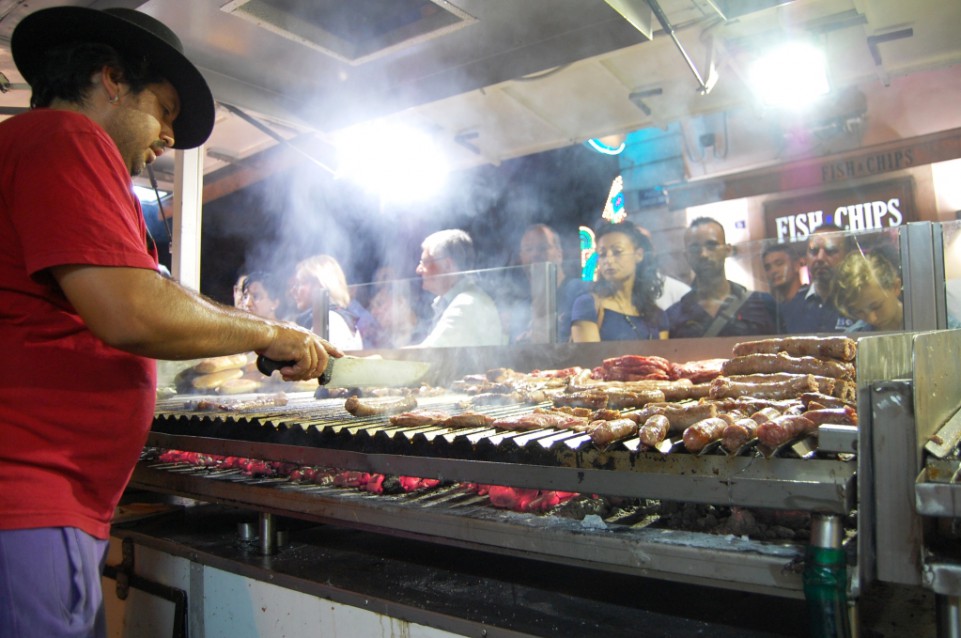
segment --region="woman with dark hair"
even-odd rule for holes
[[[602,225],[595,233],[598,277],[593,292],[579,297],[575,300],[572,311],[572,342],[667,339],[669,325],[665,314],[655,303],[662,291],[663,281],[658,273],[651,243],[632,223]]]

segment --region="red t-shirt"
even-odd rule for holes
[[[132,192],[131,178],[115,144],[102,128],[85,116],[71,112],[40,109],[0,122],[0,529],[70,526],[102,539],[108,538],[110,519],[143,446],[152,419],[156,387],[156,362],[112,348],[93,335],[60,290],[47,269],[55,265],[80,264],[157,269],[156,254],[147,250],[147,234],[139,202]]]

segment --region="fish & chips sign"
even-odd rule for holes
[[[899,226],[915,219],[914,208],[913,183],[910,177],[865,186],[816,194],[792,199],[770,201],[764,204],[767,237],[776,238],[779,243],[804,240],[818,226],[827,225],[854,232],[876,230]]]

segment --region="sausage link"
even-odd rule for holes
[[[770,448],[775,448],[803,435],[817,431],[817,427],[812,421],[801,415],[783,415],[767,422],[759,425],[756,432],[759,442]]]
[[[624,439],[631,436],[637,432],[638,426],[632,419],[626,418],[623,418],[610,421],[595,421],[590,425],[589,434],[595,447],[600,449],[604,449],[616,441]]]
[[[835,336],[829,337],[805,337],[790,337],[769,339],[738,343],[734,346],[733,353],[735,357],[746,356],[758,354],[775,354],[779,352],[785,352],[792,356],[801,356],[824,357],[846,361],[854,361],[856,354],[856,342],[848,337]]]
[[[817,425],[828,423],[843,425],[857,425],[858,421],[857,411],[848,406],[837,408],[828,408],[808,410],[802,414],[804,417],[810,420]]]
[[[653,415],[647,419],[639,429],[638,433],[641,443],[649,447],[655,447],[666,439],[667,435],[670,430],[671,424],[667,417],[663,415]]]
[[[391,415],[409,411],[417,407],[417,400],[411,394],[398,399],[388,401],[368,402],[363,401],[355,395],[351,395],[345,402],[344,406],[346,411],[354,416],[361,417],[380,415]]]
[[[728,452],[732,453],[739,449],[749,441],[754,438],[759,424],[753,418],[743,418],[727,426],[722,434],[722,447]]]
[[[683,435],[683,441],[686,449],[691,452],[699,452],[710,443],[715,440],[720,439],[725,429],[728,425],[726,420],[716,417],[711,417],[700,421],[685,429]]]

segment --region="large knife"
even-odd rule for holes
[[[324,372],[317,380],[322,385],[348,388],[357,387],[396,387],[416,384],[424,377],[430,368],[430,364],[426,362],[353,357],[346,356],[339,358],[330,357]],[[294,364],[291,362],[280,362],[259,355],[257,359],[257,367],[260,372],[268,376],[283,367]]]

